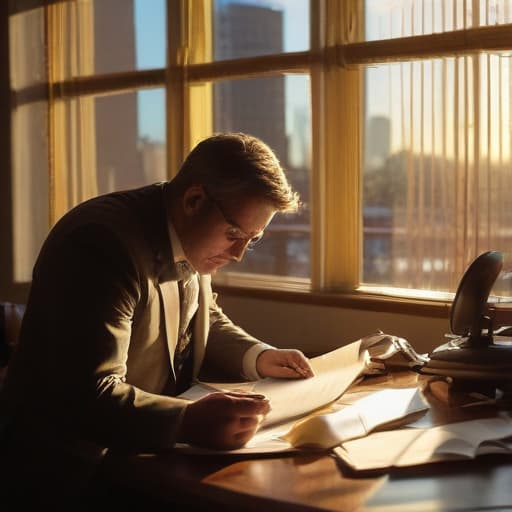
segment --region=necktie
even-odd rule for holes
[[[180,296],[180,320],[178,340],[174,356],[174,365],[176,377],[176,381],[175,388],[177,393],[184,391],[190,384],[192,373],[192,346],[191,342],[192,334],[192,320],[198,308],[199,283],[197,274],[190,268],[191,272],[188,278],[179,280],[178,284]]]
[[[187,279],[183,279],[178,282],[180,293],[181,302],[180,307],[181,308],[180,315],[180,323],[179,334],[180,338],[184,336],[189,328],[190,322],[197,310],[198,306],[198,300],[199,288],[198,277],[196,273],[194,273]]]

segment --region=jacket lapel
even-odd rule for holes
[[[174,379],[176,378],[174,366],[174,355],[178,341],[180,318],[180,300],[177,280],[178,274],[176,267],[172,264],[173,260],[172,247],[168,236],[167,217],[165,201],[166,188],[165,184],[161,189],[159,213],[158,219],[148,225],[159,226],[157,231],[160,235],[152,237],[156,255],[156,266],[155,273],[158,277],[158,285],[160,296],[162,301],[170,363]],[[194,346],[193,355],[193,379],[197,377],[203,361],[209,327],[209,304],[211,293],[210,276],[200,276],[199,305],[194,322],[193,340]],[[159,224],[164,220],[163,226]]]
[[[180,304],[178,287],[176,281],[165,281],[159,283],[158,287],[162,302],[168,349],[171,369],[174,379],[176,378],[174,366],[174,355],[178,339],[178,335],[180,308]]]
[[[209,328],[209,294],[210,285],[206,282],[210,279],[209,276],[200,276],[199,301],[199,305],[194,324],[194,333],[193,338],[194,346],[193,379],[196,379],[201,367],[203,361]]]
[[[171,243],[168,235],[167,218],[167,211],[165,203],[165,196],[166,184],[159,188],[158,202],[154,200],[149,206],[151,220],[145,224],[151,227],[148,236],[155,251],[155,273],[158,284],[158,288],[162,304],[162,313],[164,317],[165,331],[171,370],[174,381],[176,377],[174,366],[174,356],[178,340],[180,313],[180,300],[177,279],[177,270],[172,263],[173,259]]]

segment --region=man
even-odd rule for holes
[[[307,359],[298,350],[279,350],[256,339],[231,322],[216,304],[209,276],[231,261],[240,261],[246,249],[258,241],[276,212],[296,211],[299,202],[273,152],[259,139],[243,134],[221,134],[203,140],[188,156],[176,177],[169,182],[93,198],[72,209],[53,228],[43,246],[34,269],[32,285],[17,350],[9,368],[4,399],[7,414],[6,443],[15,460],[13,474],[26,481],[40,482],[45,493],[77,489],[85,485],[109,450],[136,451],[167,449],[179,441],[211,448],[229,449],[243,446],[254,433],[270,406],[262,395],[216,393],[193,403],[175,397],[189,386],[201,371],[221,371],[225,377],[250,380],[264,377],[303,378],[313,375]]]

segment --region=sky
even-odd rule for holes
[[[165,0],[135,0],[134,5],[135,10],[136,56],[137,69],[144,69],[161,68],[165,66],[165,53],[166,49],[165,30],[166,23],[165,8]],[[165,95],[164,88],[140,91],[138,94],[139,112],[139,132],[140,136],[149,138],[154,141],[165,142]]]

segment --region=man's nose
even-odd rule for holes
[[[241,239],[233,242],[229,249],[229,254],[231,255],[232,259],[238,262],[241,262],[245,253],[250,240],[245,240]]]

